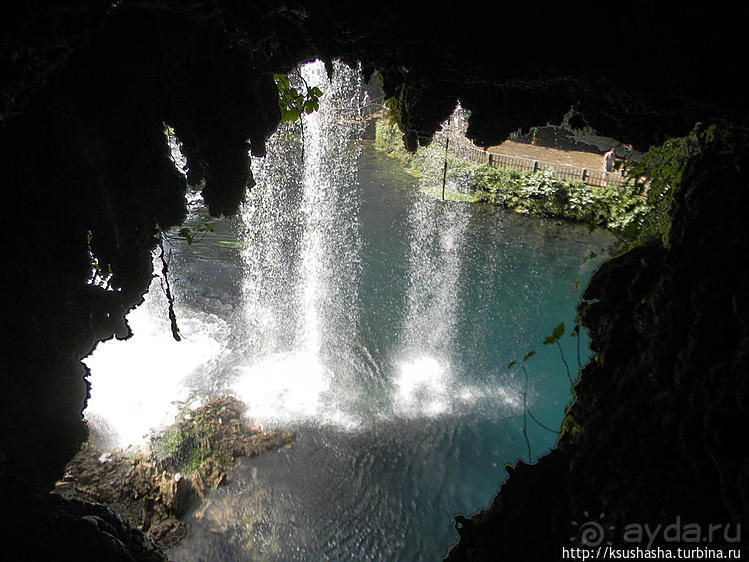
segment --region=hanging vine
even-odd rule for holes
[[[160,250],[159,258],[162,265],[162,287],[165,293],[168,303],[168,314],[173,338],[178,342],[182,339],[180,335],[174,305],[175,300],[171,290],[168,274],[170,254],[168,259],[166,256],[163,242],[164,238],[163,233],[159,233],[157,243]]]
[[[530,463],[532,460],[532,450],[528,434],[528,417],[543,429],[560,436],[562,431],[551,428],[539,420],[533,413],[528,404],[529,377],[526,364],[529,359],[537,353],[534,351],[529,351],[520,362],[524,377],[523,402],[523,415],[522,432],[527,445],[528,457]],[[559,341],[565,332],[565,327],[564,323],[560,323],[544,341],[544,345],[556,344],[559,349],[562,361],[565,367],[567,376],[571,386],[574,384],[566,357]],[[580,358],[580,338],[579,334],[580,330],[579,317],[575,319],[576,327],[570,335],[577,338],[577,345],[578,377],[582,366]],[[506,367],[511,370],[519,361],[511,361]]]

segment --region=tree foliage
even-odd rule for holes
[[[281,115],[281,123],[294,122],[300,120],[302,115],[312,113],[319,109],[319,99],[323,93],[318,87],[314,86],[310,87],[305,81],[304,85],[304,89],[300,90],[292,86],[290,79],[287,75],[281,74],[274,74],[274,78],[279,94],[278,102]]]
[[[623,231],[627,249],[657,240],[666,246],[671,224],[671,212],[674,190],[681,182],[683,172],[688,161],[703,150],[705,146],[714,140],[715,132],[715,125],[707,126],[697,123],[690,133],[683,137],[671,138],[659,146],[651,147],[640,162],[629,160],[621,165],[622,171],[627,178],[627,186],[637,195],[644,198],[646,202],[646,211],[641,220]]]

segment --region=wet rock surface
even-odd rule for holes
[[[108,505],[126,521],[146,534],[149,539],[166,547],[176,545],[188,530],[181,519],[193,508],[198,508],[205,500],[210,489],[220,487],[226,480],[228,471],[236,457],[250,457],[289,446],[294,438],[293,434],[279,430],[267,431],[252,426],[243,419],[244,403],[230,397],[215,399],[196,409],[183,412],[177,422],[153,438],[149,449],[133,448],[106,452],[86,442],[67,466],[63,479],[56,484],[55,492],[65,498]]]

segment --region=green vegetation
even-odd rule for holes
[[[220,473],[238,456],[252,456],[268,450],[277,450],[288,445],[294,438],[293,433],[274,430],[265,433],[259,427],[253,427],[244,422],[243,417],[245,406],[242,402],[232,397],[221,397],[213,400],[193,410],[183,409],[178,416],[175,423],[151,439],[150,447],[152,456],[160,467],[186,475],[199,473],[204,482],[220,477]]]
[[[264,431],[247,423],[243,416],[246,405],[232,396],[215,398],[195,409],[189,409],[188,403],[199,394],[194,393],[180,404],[180,412],[173,425],[156,435],[152,435],[149,449],[131,448],[106,452],[86,442],[66,467],[65,478],[56,485],[55,492],[64,497],[108,504],[132,525],[142,529],[150,538],[167,546],[174,546],[184,537],[186,528],[182,518],[201,501],[204,512],[216,498],[209,493],[225,483],[231,463],[240,456],[249,457],[290,447],[295,434],[278,430]],[[255,514],[261,513],[262,499],[256,487],[249,487],[240,493],[243,510],[251,504]]]
[[[183,227],[178,231],[177,236],[185,240],[189,245],[200,242],[205,237],[208,232],[214,232],[214,227],[209,223],[205,223],[191,228]],[[200,238],[196,239],[196,233],[203,233]]]
[[[274,74],[274,80],[279,94],[278,103],[281,116],[281,123],[292,124],[298,122],[300,127],[302,140],[301,147],[302,161],[304,157],[304,125],[303,116],[319,110],[319,99],[324,93],[316,86],[310,87],[300,72],[296,71],[293,76],[303,83],[303,88],[298,89],[292,86],[289,76],[282,74]]]
[[[532,174],[511,169],[494,168],[487,164],[474,164],[452,156],[445,156],[443,147],[433,145],[418,148],[414,153],[406,151],[401,133],[394,121],[382,120],[376,126],[376,148],[399,161],[405,172],[426,179],[423,191],[435,196],[441,196],[442,168],[446,160],[452,185],[461,185],[464,191],[446,191],[446,199],[467,202],[488,202],[522,213],[553,217],[586,223],[592,227],[603,227],[615,234],[619,240],[619,251],[625,251],[643,244],[657,242],[666,244],[670,228],[670,214],[674,187],[678,185],[687,162],[715,138],[715,126],[705,127],[699,124],[686,136],[668,140],[660,146],[652,147],[639,162],[629,161],[620,166],[628,180],[623,187],[592,187],[579,180],[564,181],[553,178],[551,172],[543,171]]]
[[[470,202],[486,202],[502,206],[520,213],[555,217],[587,223],[593,227],[600,226],[618,233],[627,232],[642,221],[647,211],[646,200],[633,190],[614,187],[591,188],[579,180],[570,182],[554,179],[549,171],[544,171],[531,174],[510,169],[494,168],[487,164],[476,164],[448,155],[447,162],[451,183],[463,186],[465,191],[446,190],[446,199]],[[424,183],[432,187],[422,188],[426,193],[441,196],[441,175],[445,157],[442,147],[430,146],[417,149],[415,153],[410,153],[404,148],[399,129],[386,120],[377,123],[376,148],[399,161],[406,173],[428,180]]]
[[[488,202],[519,212],[583,222],[595,227],[607,228],[619,238],[618,251],[623,252],[645,244],[668,244],[674,190],[679,184],[688,161],[715,139],[715,127],[697,124],[687,136],[667,140],[662,145],[650,148],[640,162],[628,161],[618,164],[628,181],[621,187],[591,187],[580,181],[563,181],[553,178],[551,172],[524,173],[512,169],[494,168],[487,164],[474,164],[446,154],[444,147],[432,145],[412,152],[407,151],[400,131],[396,125],[401,117],[391,109],[391,119],[381,120],[376,127],[376,148],[398,161],[407,173],[426,180],[423,184],[432,186],[421,190],[436,197],[441,197],[445,167],[450,170],[451,184],[461,186],[466,192],[445,191],[445,199],[469,202]],[[534,415],[528,404],[529,377],[527,363],[536,351],[528,351],[521,360],[513,360],[506,367],[510,369],[519,364],[524,375],[522,432],[526,443],[528,462],[532,462],[532,451],[528,433],[528,418],[546,430],[570,441],[580,438],[582,429],[571,413],[571,404],[567,407],[559,430],[547,426]],[[565,333],[565,326],[562,322],[543,340],[543,345],[556,345],[571,388],[578,381],[582,373],[581,340],[581,322],[578,316],[570,336],[577,339],[577,372],[574,378],[560,341]],[[394,103],[391,107],[403,107],[402,103]],[[593,251],[586,260],[597,256]]]
[[[151,449],[155,459],[175,471],[184,474],[191,474],[201,469],[208,458],[212,458],[224,465],[230,464],[233,459],[225,451],[219,450],[213,451],[213,445],[219,440],[219,430],[207,417],[200,413],[186,416],[176,424],[171,426],[156,438],[152,440]]]
[[[420,148],[413,154],[406,150],[403,140],[403,136],[400,130],[396,124],[395,118],[391,117],[394,105],[389,99],[386,103],[388,118],[376,122],[376,129],[375,144],[376,148],[391,157],[397,160],[406,172],[417,177],[423,175],[426,158],[426,148]]]
[[[625,250],[654,241],[660,241],[663,245],[667,245],[671,224],[671,211],[674,189],[681,181],[682,174],[688,161],[702,150],[715,139],[715,125],[707,126],[697,123],[690,133],[685,136],[669,139],[659,146],[651,147],[640,162],[629,161],[624,164],[623,171],[629,179],[628,186],[635,193],[646,198],[647,211],[639,221],[623,231],[623,236],[626,241]]]
[[[577,439],[582,433],[582,429],[578,422],[574,420],[574,419],[570,413],[570,405],[565,410],[560,433],[560,440],[564,437],[568,443]]]
[[[223,247],[240,249],[245,247],[245,244],[243,242],[227,240],[218,240],[217,243],[218,245]]]
[[[317,87],[310,87],[299,73],[298,76],[304,83],[306,91],[300,91],[293,87],[288,76],[283,74],[274,74],[274,78],[279,94],[278,102],[281,115],[281,123],[294,122],[301,119],[302,115],[311,113],[319,109],[319,99],[322,95],[322,91]]]
[[[408,174],[427,180],[421,183],[430,186],[421,190],[436,197],[442,196],[443,172],[445,164],[450,172],[450,184],[460,186],[464,191],[445,191],[445,199],[469,202],[488,202],[519,212],[578,221],[608,229],[619,238],[618,253],[646,244],[668,244],[674,191],[681,182],[683,172],[688,162],[715,139],[715,127],[697,124],[687,136],[669,139],[661,145],[650,148],[640,161],[628,161],[618,164],[628,181],[621,187],[591,187],[578,180],[570,182],[554,179],[550,172],[525,173],[510,169],[494,168],[487,164],[474,164],[446,154],[443,146],[421,147],[412,152],[406,150],[401,132],[395,124],[401,117],[391,109],[391,119],[378,122],[376,129],[376,148],[398,161]],[[559,430],[549,427],[536,417],[529,407],[527,398],[529,386],[528,361],[536,352],[530,350],[522,359],[510,362],[507,369],[520,365],[524,375],[522,432],[527,446],[528,463],[532,461],[532,452],[528,432],[529,419],[541,427],[564,438],[567,442],[578,439],[583,431],[571,412],[571,404],[567,407]],[[577,372],[574,377],[560,341],[565,333],[565,326],[562,322],[543,340],[543,345],[557,345],[571,388],[582,375],[581,338],[581,322],[578,316],[569,335],[577,339]],[[391,107],[403,107],[402,103],[394,103]],[[595,258],[597,253],[593,252],[586,259]]]
[[[484,201],[524,213],[555,217],[587,223],[593,227],[600,226],[611,230],[616,233],[625,231],[638,222],[646,212],[645,201],[631,192],[617,187],[590,187],[580,180],[568,182],[553,178],[551,172],[544,171],[531,174],[509,169],[493,168],[487,164],[473,166],[472,175],[473,185]]]

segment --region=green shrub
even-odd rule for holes
[[[502,206],[518,212],[584,222],[593,226],[601,226],[622,235],[640,227],[647,214],[647,203],[644,197],[639,197],[634,189],[610,186],[601,188],[588,186],[580,180],[562,181],[554,178],[551,171],[540,171],[532,174],[504,168],[494,168],[487,164],[474,164],[450,155],[447,157],[449,185],[462,185],[464,189],[446,189],[446,199],[465,201],[481,201]],[[423,191],[441,197],[445,158],[444,147],[433,144],[410,154],[404,147],[401,133],[397,126],[386,120],[380,120],[376,126],[376,148],[399,161],[405,171],[424,180],[428,187]]]

